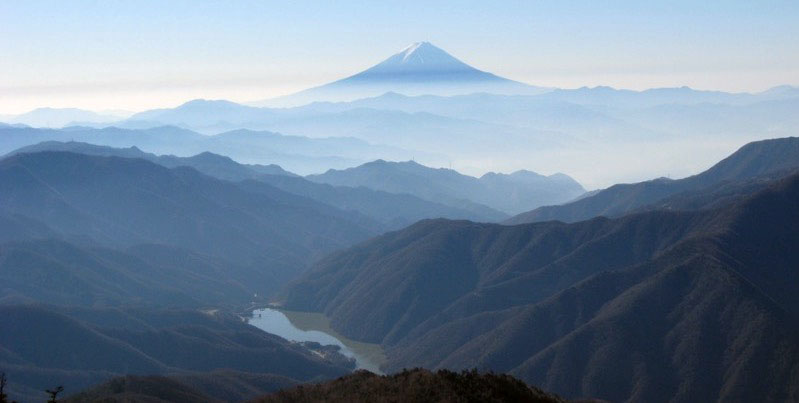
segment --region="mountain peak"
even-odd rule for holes
[[[403,49],[398,53],[391,56],[382,62],[363,72],[360,74],[372,74],[387,75],[391,74],[446,73],[480,72],[480,71],[462,62],[442,49],[437,47],[429,42],[416,42]]]
[[[426,41],[413,43],[374,66],[348,77],[317,87],[312,88],[272,101],[268,100],[252,104],[263,106],[294,106],[321,101],[349,101],[360,98],[373,97],[390,92],[400,93],[406,95],[435,95],[448,96],[483,92],[487,93],[516,95],[543,93],[545,89],[510,80],[475,68],[463,62],[442,49]]]
[[[407,62],[409,58],[410,59],[414,57],[414,55],[419,55],[425,52],[433,52],[437,51],[444,52],[444,51],[428,42],[424,41],[425,42],[416,42],[408,46],[399,52],[403,55],[403,62]]]

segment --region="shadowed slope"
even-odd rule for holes
[[[49,228],[68,240],[81,243],[88,242],[116,248],[126,248],[143,244],[160,244],[227,261],[232,275],[252,293],[267,293],[298,274],[317,255],[364,239],[377,233],[376,224],[356,214],[348,213],[309,199],[287,193],[263,183],[232,183],[212,178],[185,167],[168,169],[140,159],[101,157],[59,152],[43,152],[13,156],[0,161],[0,213],[7,216],[21,215],[46,223]]]
[[[288,308],[323,311],[330,317],[333,328],[349,337],[383,343],[388,355],[387,371],[418,365],[433,368],[480,368],[513,373],[526,381],[570,397],[588,396],[618,401],[794,400],[798,398],[799,326],[799,255],[793,246],[799,244],[799,175],[775,181],[753,195],[742,194],[720,209],[697,212],[646,212],[612,220],[600,218],[574,224],[551,222],[507,227],[466,222],[426,221],[328,257],[303,279],[287,289],[285,304]]]
[[[191,385],[214,379],[214,373],[219,376],[218,380],[198,389],[212,396],[218,396],[227,388],[235,388],[236,383],[243,387],[240,393],[243,399],[301,381],[309,381],[343,375],[353,368],[353,363],[342,358],[337,361],[327,360],[302,346],[264,332],[245,323],[237,316],[220,312],[206,313],[188,310],[112,309],[66,308],[35,306],[0,306],[0,323],[4,324],[0,337],[0,365],[8,376],[11,397],[31,401],[44,400],[44,389],[61,384],[71,393],[118,375],[173,374],[176,380]]]

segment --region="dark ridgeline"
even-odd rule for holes
[[[556,220],[566,222],[575,222],[589,219],[599,216],[618,217],[659,202],[672,196],[679,199],[679,195],[684,193],[691,197],[693,193],[733,182],[778,176],[789,170],[799,168],[799,137],[786,138],[758,141],[747,144],[731,155],[700,174],[679,180],[672,180],[663,178],[632,184],[618,184],[576,201],[562,205],[541,207],[508,219],[505,224],[518,224]],[[657,208],[670,208],[669,203],[663,203]]]
[[[457,401],[480,402],[511,402],[554,403],[565,402],[561,398],[531,387],[508,375],[467,371],[459,373],[444,370],[435,372],[415,368],[387,376],[379,376],[363,370],[330,381],[289,387],[274,393],[249,400],[251,402],[369,402],[387,401],[400,402],[450,402]],[[97,401],[110,402],[149,401],[181,403],[210,403],[240,401],[249,397],[239,391],[216,387],[217,382],[210,376],[220,376],[220,374],[212,374],[202,378],[194,376],[128,376],[116,378],[66,399],[65,402],[76,402]]]
[[[433,371],[418,369],[406,370],[385,376],[379,376],[367,371],[361,371],[324,383],[312,385],[302,385],[280,391],[252,401],[254,403],[322,402],[375,402],[380,401],[403,402],[507,402],[558,403],[565,401],[559,397],[531,387],[509,375],[466,371],[459,373],[445,370]]]
[[[730,198],[715,209],[679,211],[648,211],[615,219],[599,218],[573,224],[555,222],[510,226],[430,219],[329,256],[285,292],[286,308],[325,312],[335,329],[348,337],[383,344],[388,354],[387,371],[414,366],[457,369],[478,368],[510,373],[527,382],[568,397],[586,396],[617,401],[786,401],[799,399],[799,333],[797,329],[799,313],[799,231],[799,174],[751,187],[745,182],[729,184],[733,190],[714,189]],[[761,157],[780,170],[779,156],[795,163],[785,144],[795,144],[795,139],[774,141],[772,158]],[[772,169],[753,169],[758,159],[745,159],[753,164],[718,175],[724,179],[747,178]],[[707,206],[707,194],[699,193],[697,201],[683,195],[684,206]],[[743,167],[733,157],[718,166]],[[768,146],[756,143],[742,151]]]

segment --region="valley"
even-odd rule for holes
[[[258,2],[178,1],[52,2],[32,0],[0,3],[0,82],[0,402],[207,403],[270,402],[577,402],[799,402],[799,70],[799,6],[789,2],[726,2],[722,4],[675,2],[460,2]]]
[[[274,334],[294,342],[313,342],[325,345],[334,345],[340,347],[341,354],[355,359],[356,368],[367,370],[374,373],[381,374],[380,366],[384,364],[386,359],[381,347],[376,344],[364,343],[349,339],[339,334],[330,327],[329,319],[318,313],[313,313],[278,310],[271,308],[265,308],[253,311],[248,323],[268,333]]]

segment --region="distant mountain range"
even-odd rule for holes
[[[549,89],[529,85],[497,76],[477,69],[464,63],[443,50],[427,42],[417,42],[409,46],[380,63],[352,76],[324,85],[305,90],[295,94],[274,99],[254,102],[255,106],[296,106],[316,101],[344,101],[379,95],[389,91],[395,91],[410,95],[425,94],[450,95],[483,92],[506,94],[531,94],[544,92]]]
[[[435,169],[424,166],[413,161],[401,162],[388,162],[379,160],[361,166],[344,170],[330,170],[323,174],[307,176],[309,180],[338,186],[363,187],[394,193],[405,193],[414,195],[426,200],[435,201],[472,210],[479,210],[477,203],[511,214],[525,209],[525,206],[537,205],[556,204],[572,200],[585,192],[581,185],[565,174],[545,176],[528,171],[518,171],[511,174],[488,173],[479,178],[463,175],[453,170],[441,168]]]
[[[351,167],[376,159],[395,160],[415,160],[426,165],[442,167],[451,166],[472,173],[526,169],[551,172],[566,172],[591,187],[605,186],[609,183],[637,181],[654,176],[686,176],[697,172],[748,141],[794,135],[799,128],[799,98],[792,89],[756,94],[707,93],[690,89],[632,91],[596,88],[588,88],[527,96],[476,94],[453,96],[407,96],[394,93],[344,103],[317,103],[295,108],[256,108],[223,101],[194,100],[176,108],[143,112],[114,125],[127,128],[166,132],[161,126],[174,126],[216,136],[170,143],[172,135],[157,139],[139,134],[136,141],[121,129],[104,129],[125,140],[103,140],[103,144],[127,147],[133,145],[162,154],[195,154],[204,151],[219,153],[247,163],[276,163],[291,171],[304,174]],[[102,142],[77,133],[75,140],[97,143]],[[291,134],[279,136],[275,132]]]
[[[633,91],[606,87],[558,89],[536,87],[476,69],[427,42],[420,42],[355,75],[284,97],[247,105],[223,100],[194,100],[175,107],[128,113],[42,108],[17,116],[0,116],[0,273],[0,371],[8,375],[11,399],[40,401],[46,388],[67,385],[71,400],[151,401],[310,400],[429,400],[444,393],[453,400],[562,401],[506,375],[401,369],[410,368],[495,371],[570,398],[615,401],[799,401],[799,137],[799,95],[797,87],[782,86],[758,93],[731,93],[682,87]],[[355,363],[334,346],[290,342],[245,324],[248,312],[272,303],[297,311],[323,313],[334,331],[354,340],[381,344],[387,360],[382,367],[390,377],[357,373],[326,383],[353,370]]]
[[[28,153],[35,153],[45,151],[60,151],[99,156],[114,156],[126,158],[141,158],[169,168],[184,166],[191,167],[207,175],[226,180],[239,181],[250,179],[255,179],[263,175],[274,175],[297,176],[275,164],[266,165],[248,164],[240,164],[227,157],[216,154],[205,152],[189,157],[179,157],[172,155],[157,155],[145,152],[134,146],[127,148],[116,148],[72,141],[68,142],[50,141],[23,147],[13,151],[5,156]]]
[[[191,167],[209,176],[232,181],[255,180],[345,210],[354,210],[392,228],[397,228],[425,218],[446,218],[496,222],[504,220],[510,215],[541,206],[571,201],[585,192],[582,186],[567,175],[557,174],[546,176],[523,170],[509,174],[489,173],[477,178],[462,174],[450,169],[435,169],[413,162],[390,162],[379,160],[342,171],[330,170],[324,174],[311,175],[304,179],[275,165],[252,165],[240,164],[227,157],[207,152],[187,157],[146,153],[135,147],[115,148],[78,142],[47,141],[11,151],[9,155],[50,151],[62,151],[93,155],[144,159],[169,168],[182,166]]]
[[[23,114],[9,116],[4,119],[5,123],[18,124],[22,124],[35,127],[56,128],[84,124],[107,124],[125,119],[130,114],[122,114],[100,113],[74,108],[39,108]]]
[[[173,126],[164,126],[147,129],[126,129],[111,127],[100,129],[85,127],[71,127],[63,129],[42,129],[7,126],[0,128],[0,155],[45,141],[56,141],[65,142],[74,141],[114,147],[136,147],[160,154],[169,154],[186,157],[208,151],[228,156],[242,162],[250,164],[277,164],[293,172],[304,174],[322,172],[331,168],[345,168],[380,158],[395,159],[410,159],[415,153],[394,147],[378,146],[353,138],[312,138],[282,135],[277,133],[236,130],[213,136],[208,136]]]
[[[187,142],[191,155],[210,150],[247,163],[276,163],[291,171],[306,174],[355,166],[375,159],[398,160],[413,159],[429,166],[452,167],[476,175],[492,171],[509,172],[524,169],[546,172],[567,172],[590,188],[660,176],[684,177],[695,173],[748,141],[795,135],[799,127],[799,89],[784,85],[759,93],[733,93],[697,90],[685,87],[635,91],[603,87],[549,90],[540,93],[469,67],[429,44],[419,44],[360,74],[302,93],[303,105],[291,107],[255,107],[222,100],[193,100],[173,108],[147,110],[113,123],[100,118],[82,124],[98,128],[111,127],[156,130],[164,125],[215,135],[239,132],[237,136],[214,136],[213,140]],[[420,74],[434,87],[439,73],[428,72],[447,71],[450,76],[475,76],[474,82],[487,84],[501,82],[521,90],[510,92],[495,88],[481,92],[411,91],[404,87]],[[359,86],[375,89],[368,94],[338,102],[324,101],[322,94]],[[123,147],[134,145],[162,154],[187,154],[176,146],[155,148],[153,144],[134,144],[103,143]],[[254,141],[256,136],[242,136],[240,129],[256,132],[283,133],[287,135]],[[37,123],[11,117],[8,121]],[[99,143],[83,136],[75,140]],[[457,84],[463,90],[471,86]],[[61,112],[49,111],[55,117]]]
[[[363,187],[335,186],[310,181],[284,170],[276,165],[250,165],[240,164],[227,157],[207,152],[189,157],[178,157],[171,155],[160,156],[142,151],[136,147],[124,148],[115,148],[78,142],[64,142],[48,141],[11,151],[7,156],[48,151],[63,151],[91,155],[130,158],[141,158],[169,168],[184,166],[193,168],[206,175],[225,180],[238,181],[250,180],[266,183],[287,192],[311,199],[345,211],[353,211],[363,215],[385,226],[385,229],[397,229],[422,219],[439,217],[457,219],[468,219],[478,221],[497,221],[506,219],[507,215],[487,207],[461,200],[454,205],[417,197],[406,192],[400,193],[389,192]],[[473,208],[457,207],[465,203]],[[445,183],[439,183],[438,186],[453,186]],[[538,185],[534,183],[529,186],[533,189]]]
[[[739,154],[718,165],[712,176],[726,179],[730,197],[723,204],[712,204],[701,190],[691,203],[684,198],[682,206],[702,206],[702,210],[652,210],[612,219],[597,218],[572,224],[553,222],[508,226],[444,220],[424,220],[402,231],[390,233],[325,258],[301,280],[288,287],[282,300],[287,309],[325,312],[334,329],[350,338],[383,344],[389,359],[384,369],[391,371],[416,366],[431,368],[477,368],[505,372],[569,398],[591,397],[615,401],[660,401],[667,395],[671,401],[785,401],[799,398],[797,319],[799,315],[799,256],[793,247],[799,240],[795,225],[799,220],[799,170],[788,170],[765,179],[762,185],[749,188],[753,174],[766,173],[792,157],[785,144],[796,139],[780,139],[743,148],[757,151],[744,158]],[[756,378],[741,375],[752,371],[762,375]]]
[[[674,180],[663,178],[632,184],[618,184],[576,201],[558,206],[546,206],[516,216],[506,221],[505,224],[517,224],[553,220],[568,222],[582,221],[599,216],[616,217],[621,216],[681,193],[695,192],[728,182],[733,182],[782,173],[787,170],[799,169],[799,137],[781,138],[750,143],[704,172],[684,179]],[[666,208],[669,204],[658,204],[662,208]]]

